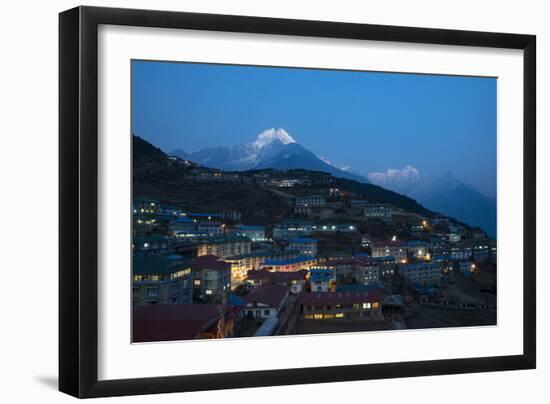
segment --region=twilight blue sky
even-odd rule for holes
[[[436,177],[448,170],[490,197],[496,195],[496,79],[467,77],[256,67],[139,61],[132,61],[132,131],[168,153],[177,147],[191,153],[207,146],[229,146],[253,141],[259,133],[268,128],[284,128],[300,145],[340,166],[348,166],[363,174],[411,165],[417,168],[424,177]]]

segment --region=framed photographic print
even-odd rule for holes
[[[536,361],[535,198],[535,36],[526,35],[189,13],[80,7],[60,13],[60,390],[78,398],[477,372],[535,368]]]

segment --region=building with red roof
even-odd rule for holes
[[[270,283],[261,286],[255,287],[244,297],[245,303],[243,310],[244,315],[259,318],[265,318],[277,315],[284,304],[289,294],[289,288],[275,283]]]
[[[326,320],[339,319],[376,321],[383,320],[382,307],[383,295],[377,290],[367,292],[363,291],[343,292],[317,292],[303,293],[301,297],[301,303],[303,318],[309,320]]]
[[[133,329],[132,342],[172,341],[179,340],[225,338],[233,335],[233,315],[220,305],[210,304],[158,304],[136,307],[133,311],[133,317],[132,321]]]
[[[300,270],[293,272],[274,272],[263,269],[261,270],[256,270],[248,271],[247,278],[247,283],[249,286],[256,287],[272,283],[287,287],[289,287],[291,293],[300,293],[304,286],[307,278],[308,272],[307,270]]]

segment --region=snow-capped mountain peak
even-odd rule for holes
[[[383,172],[374,172],[367,174],[370,181],[376,184],[384,186],[393,183],[401,183],[414,184],[420,180],[420,172],[414,167],[409,165],[402,169],[389,169]]]
[[[257,138],[252,144],[255,149],[260,149],[274,141],[278,141],[284,145],[297,142],[282,128],[276,129],[272,128],[264,131],[259,134]]]
[[[421,180],[421,176],[418,170],[414,166],[408,165],[402,169],[393,169],[391,168],[382,172],[373,172],[368,174],[368,180],[372,183],[397,192],[405,194],[407,195],[411,188],[418,184]]]

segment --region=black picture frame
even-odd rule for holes
[[[286,19],[92,7],[78,7],[59,14],[59,345],[59,391],[81,398],[298,384],[510,370],[536,368],[536,210],[536,37],[532,35],[463,31]],[[99,24],[187,29],[381,41],[519,49],[523,51],[524,68],[523,113],[524,166],[523,295],[523,351],[522,355],[308,368],[304,369],[275,370],[98,381],[98,375],[98,103],[98,28]]]

